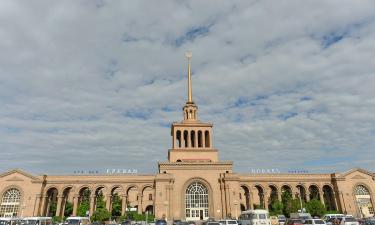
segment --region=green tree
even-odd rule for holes
[[[71,216],[73,211],[73,204],[70,202],[66,202],[65,206],[64,215],[66,217]]]
[[[116,192],[113,196],[112,201],[112,216],[121,216],[122,206],[122,200]]]
[[[102,193],[99,193],[96,199],[96,209],[91,218],[94,221],[98,221],[102,222],[107,220],[111,217],[111,213],[107,210],[105,206],[106,204],[103,198],[103,197]]]
[[[89,211],[90,203],[90,195],[91,193],[89,189],[86,189],[82,191],[81,196],[81,200],[79,205],[77,209],[77,215],[80,216],[86,216],[86,212]]]
[[[273,215],[279,215],[283,214],[283,209],[284,207],[282,202],[278,200],[274,200],[271,206],[270,210],[270,214]]]
[[[326,210],[324,204],[323,204],[317,199],[315,198],[310,201],[306,203],[306,208],[307,212],[309,212],[312,216],[316,216],[320,217],[325,214]]]
[[[300,204],[299,199],[293,199],[291,193],[287,191],[286,191],[282,193],[282,198],[283,210],[283,214],[287,216],[288,218],[290,215],[290,213],[298,212],[298,211],[300,208]]]

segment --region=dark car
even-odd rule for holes
[[[178,225],[189,225],[189,223],[185,221],[181,221],[176,224]]]
[[[155,225],[167,225],[167,224],[166,220],[156,220]]]
[[[369,219],[365,219],[364,221],[364,225],[375,225],[375,218],[371,218]]]
[[[180,221],[181,223],[181,220],[173,220],[173,225],[177,225]]]
[[[126,220],[122,222],[121,225],[131,225],[131,220]]]
[[[285,224],[288,225],[303,225],[303,224],[302,220],[298,219],[288,219]]]
[[[196,222],[194,221],[188,221],[188,223],[187,221],[188,225],[196,225]]]

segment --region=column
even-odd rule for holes
[[[268,192],[264,192],[263,194],[264,202],[264,207],[267,211],[269,207],[268,206],[269,196]]]
[[[279,188],[277,192],[278,198],[278,199],[281,203],[282,200],[281,189]]]
[[[126,210],[127,206],[126,202],[127,204],[127,195],[123,194],[125,195],[121,195],[122,199],[122,203],[121,214],[122,216],[125,215]]]
[[[205,132],[206,131],[202,130],[202,148],[203,148],[207,147],[205,145]]]
[[[188,146],[187,144],[188,148],[191,148],[192,144],[191,146],[191,132],[192,131],[188,130],[187,140]]]
[[[231,201],[229,189],[229,185],[227,184],[225,184],[225,191],[226,201],[227,215],[225,216],[229,216],[230,213],[231,215],[232,216],[231,204],[230,200]]]
[[[198,130],[195,130],[195,134],[194,143],[195,148],[198,148]]]
[[[93,215],[93,214],[95,210],[95,203],[96,197],[93,193],[91,196],[90,194],[90,205],[89,210],[90,216]]]
[[[57,204],[55,216],[59,217],[60,215],[61,217],[61,209],[63,197],[62,195],[58,195],[57,198]]]
[[[222,205],[221,212],[221,217],[224,218],[225,218],[226,213],[225,198],[225,189],[224,184],[222,180],[220,180],[220,184],[221,198],[221,207]]]
[[[143,196],[140,192],[138,195],[138,214],[142,214],[142,200]]]
[[[63,203],[61,207],[61,215],[63,218],[65,214],[65,210],[68,196],[67,196],[63,198]]]
[[[106,208],[109,212],[113,211],[111,210],[112,206],[111,208],[112,203],[111,205],[112,199],[112,195],[108,194],[107,196],[106,194]]]
[[[306,201],[309,202],[310,200],[310,191],[306,190]]]
[[[79,195],[74,195],[73,198],[73,213],[72,211],[73,216],[76,216],[77,214],[78,203]]]
[[[47,216],[49,216],[50,206],[52,198],[52,196],[50,197],[46,197],[46,203],[47,201],[44,215]]]
[[[41,199],[42,203],[41,204],[40,212],[40,216],[45,216],[46,208],[47,207],[45,207],[48,196],[42,196]]]
[[[42,195],[38,194],[36,196],[35,206],[34,207],[33,216],[40,216],[39,211],[40,213],[40,202],[41,196]]]
[[[325,205],[324,201],[324,197],[323,192],[322,190],[319,190],[319,197],[322,204]]]
[[[250,209],[253,210],[254,208],[254,196],[253,198],[254,192],[252,191],[248,192],[250,193]]]

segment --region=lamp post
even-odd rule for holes
[[[236,221],[238,219],[237,216],[237,209],[238,201],[237,200],[233,200],[235,201],[233,202],[235,206],[235,215]]]

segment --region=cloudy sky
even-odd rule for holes
[[[275,168],[283,171],[303,169],[313,172],[344,171],[355,166],[375,171],[375,4],[374,0],[348,1],[336,0],[284,1],[80,1],[29,1],[1,0],[0,8],[0,172],[17,167],[38,174],[69,174],[76,170],[104,170],[108,168],[135,168],[140,173],[156,173],[158,161],[165,161],[171,144],[170,122],[182,120],[182,107],[186,101],[186,67],[185,50],[193,50],[193,99],[199,105],[199,120],[214,122],[214,147],[219,149],[221,159],[234,161],[235,171],[248,172],[255,168]]]

